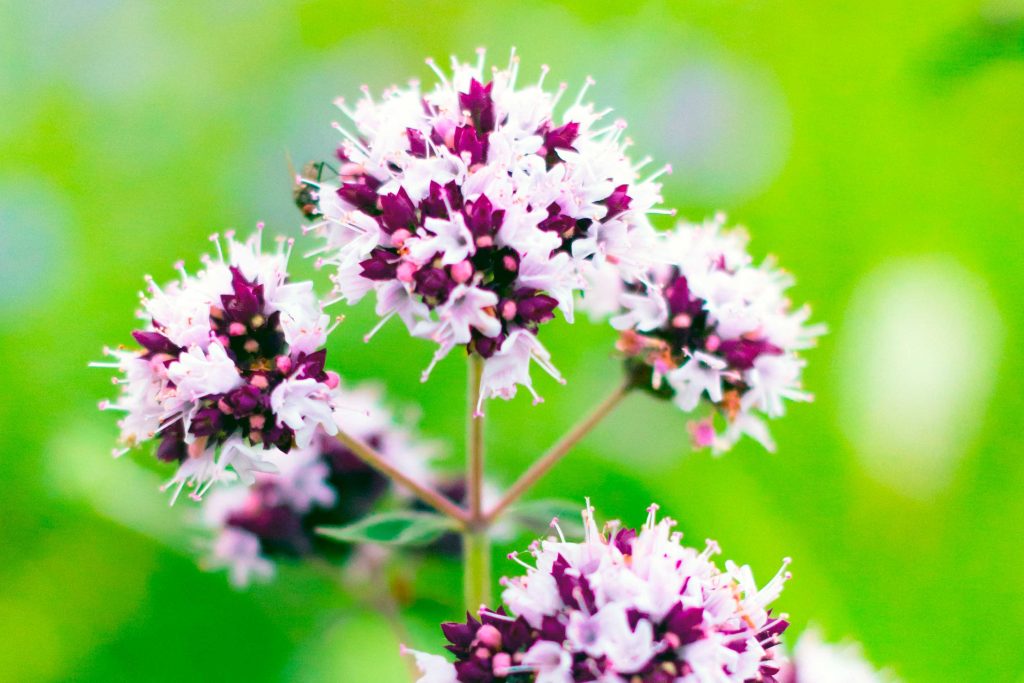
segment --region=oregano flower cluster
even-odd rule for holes
[[[464,623],[449,623],[441,626],[456,662],[418,652],[424,683],[471,683],[551,681],[600,681],[604,683],[738,682],[771,680],[780,669],[772,651],[789,624],[783,616],[773,616],[769,606],[777,599],[788,576],[784,566],[774,578],[758,589],[749,567],[726,563],[724,572],[712,560],[719,547],[712,541],[701,551],[684,546],[671,518],[656,519],[657,506],[650,507],[646,523],[638,530],[612,523],[599,530],[589,505],[583,514],[586,536],[581,542],[566,541],[554,523],[558,536],[537,542],[530,548],[531,564],[513,555],[524,566],[525,575],[503,579],[505,607],[495,611],[480,609],[479,620],[470,615]]]
[[[510,398],[524,385],[537,399],[528,370],[532,360],[561,382],[538,335],[543,325],[559,314],[572,323],[575,297],[583,290],[586,272],[609,260],[631,275],[640,275],[654,232],[648,216],[660,201],[659,171],[644,177],[626,155],[625,124],[583,101],[589,80],[574,101],[559,109],[566,88],[545,89],[546,66],[536,82],[524,82],[517,58],[487,76],[482,53],[476,64],[453,63],[450,77],[431,63],[440,81],[433,89],[423,90],[418,83],[385,91],[379,100],[367,93],[352,108],[339,101],[353,131],[337,124],[344,137],[337,151],[336,178],[323,179],[324,164],[316,164],[318,178],[300,178],[299,203],[322,242],[321,263],[330,266],[336,295],[353,304],[372,291],[382,323],[397,315],[412,334],[439,344],[430,368],[458,346],[485,359],[480,396]]]
[[[169,484],[176,497],[187,486],[197,500],[215,482],[239,478],[252,484],[255,471],[274,469],[269,454],[308,447],[317,431],[338,432],[334,412],[339,375],[326,369],[326,340],[329,322],[309,282],[291,282],[286,271],[292,243],[282,240],[274,251],[263,251],[262,229],[243,243],[229,233],[223,241],[216,235],[217,258],[204,257],[202,269],[189,275],[183,262],[176,263],[181,278],[162,286],[147,277],[147,291],[141,295],[141,328],[131,333],[141,350],[106,349],[123,376],[115,381],[122,391],[116,402],[103,402],[100,408],[125,412],[119,423],[124,450],[150,440],[157,440],[156,458],[179,465]]]
[[[490,610],[490,549],[508,508],[630,393],[645,392],[670,400],[689,416],[692,444],[722,453],[748,434],[771,451],[775,446],[763,418],[783,416],[787,402],[812,400],[802,384],[803,352],[825,331],[785,295],[793,280],[770,260],[754,263],[744,230],[726,228],[723,215],[697,224],[655,225],[651,217],[675,214],[662,206],[660,178],[670,167],[644,171],[651,159],[631,160],[625,123],[587,101],[591,78],[571,97],[565,84],[548,87],[546,66],[533,81],[523,75],[514,52],[507,66],[486,70],[483,51],[475,63],[452,62],[449,72],[428,61],[437,83],[425,88],[417,81],[338,106],[346,117],[332,160],[308,164],[292,191],[305,220],[302,250],[328,271],[329,293],[321,300],[312,281],[297,281],[287,272],[293,239],[265,250],[262,226],[244,242],[228,232],[194,274],[178,263],[179,278],[162,286],[148,277],[132,347],[109,349],[120,395],[100,407],[122,411],[120,453],[152,441],[156,458],[178,468],[165,486],[199,501],[216,483],[240,482],[207,495],[202,517],[210,537],[207,565],[226,568],[237,586],[272,576],[277,557],[311,558],[332,541],[417,543],[439,553],[459,533],[464,561],[467,620],[442,625],[450,658],[412,650],[425,683],[821,683],[831,680],[874,680],[875,672],[853,653],[805,635],[789,659],[780,640],[790,621],[773,606],[789,576],[787,558],[776,575],[759,588],[749,567],[715,562],[718,544],[692,549],[652,505],[641,528],[597,524],[588,500],[582,542],[567,542],[556,519],[550,536],[511,556],[525,571],[502,581],[502,606]],[[363,340],[396,316],[411,335],[437,345],[421,379],[454,350],[469,358],[469,421],[464,482],[439,476],[432,468],[433,449],[385,408],[376,392],[353,388],[328,366],[326,339],[335,327],[324,307],[357,303],[371,295],[379,320]],[[577,308],[611,325],[619,339],[607,351],[623,360],[623,380],[505,491],[485,490],[483,408],[489,398],[513,399],[521,386],[538,402],[531,371],[533,364],[565,383],[540,337],[557,316],[572,324]],[[386,524],[374,513],[389,506]]]
[[[610,324],[621,332],[617,346],[637,387],[671,400],[688,415],[708,405],[708,416],[690,422],[691,437],[696,447],[712,447],[717,453],[731,448],[742,435],[750,435],[770,451],[776,448],[762,416],[773,418],[784,415],[785,401],[809,401],[813,397],[801,387],[801,376],[805,362],[798,353],[814,344],[816,337],[824,333],[824,325],[807,325],[810,307],[793,308],[785,293],[793,279],[769,260],[756,266],[747,249],[746,231],[724,228],[724,216],[719,215],[701,224],[682,223],[657,237],[659,259],[640,277],[631,280],[615,269],[602,270],[602,289],[616,299],[618,306],[597,313],[614,312]]]

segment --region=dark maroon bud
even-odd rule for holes
[[[663,622],[666,629],[677,636],[684,645],[699,640],[703,635],[701,627],[704,618],[703,607],[685,607],[680,603],[676,603],[666,616]]]
[[[493,205],[485,195],[481,195],[477,200],[467,203],[463,212],[468,229],[475,237],[490,236],[495,235],[503,222],[504,210],[493,210]]]
[[[161,432],[161,440],[156,452],[157,459],[163,462],[182,462],[188,457],[187,446],[184,440],[185,435],[182,421],[179,419]]]
[[[425,140],[422,134],[419,130],[411,128],[406,128],[406,134],[410,144],[409,152],[412,156],[420,158],[426,157],[427,148]]]
[[[480,356],[486,359],[494,355],[500,348],[506,337],[504,333],[500,334],[496,337],[488,337],[481,335],[475,330],[472,330],[473,336],[473,347]]]
[[[553,232],[561,236],[566,236],[570,234],[576,226],[576,221],[572,218],[563,214],[551,215],[539,223],[538,227],[542,230]],[[558,208],[556,203],[554,206]]]
[[[166,337],[158,332],[144,331],[133,331],[132,335],[136,341],[151,354],[168,354],[174,356],[178,355],[182,349],[174,344]]]
[[[790,624],[787,620],[780,619],[778,620],[771,621],[766,626],[766,628],[762,629],[758,634],[759,639],[764,640],[773,636],[780,636],[787,630]]]
[[[233,295],[221,295],[221,300],[227,319],[231,321],[248,323],[253,317],[262,312],[264,303],[262,285],[254,285],[247,280],[238,268],[231,267]]]
[[[483,134],[489,133],[494,129],[495,123],[494,104],[490,94],[493,87],[493,81],[486,86],[472,78],[468,93],[459,93],[459,104],[462,109],[469,112],[476,130]]]
[[[628,185],[623,184],[615,188],[612,194],[602,202],[607,206],[607,213],[604,220],[608,220],[628,210],[632,200],[627,193],[628,189]]]
[[[411,232],[415,231],[417,221],[415,207],[404,188],[400,188],[397,193],[382,195],[380,199],[382,212],[381,217],[382,226],[386,233],[391,234],[400,229],[405,229]]]
[[[417,271],[413,276],[416,292],[425,297],[435,299],[441,302],[447,300],[448,296],[455,286],[455,282],[450,277],[448,273],[442,268],[425,267]]]
[[[360,262],[361,271],[361,275],[371,280],[380,281],[384,281],[394,279],[397,274],[397,267],[400,260],[398,256],[384,249],[378,248],[372,251],[369,259]]]
[[[473,683],[499,680],[494,677],[491,665],[490,660],[476,657],[472,657],[463,661],[459,661],[454,664],[456,671],[457,680],[461,682],[473,682]]]
[[[454,152],[461,157],[468,153],[470,157],[469,161],[469,165],[483,163],[486,161],[487,145],[487,140],[486,135],[480,137],[474,127],[470,126],[462,126],[456,129],[454,139]]]
[[[783,353],[782,349],[773,345],[766,340],[753,340],[741,338],[734,340],[726,340],[721,342],[718,350],[725,358],[729,365],[741,370],[746,370],[752,368],[757,358],[761,355],[779,355]]]
[[[544,616],[541,623],[540,634],[541,639],[548,640],[555,642],[564,642],[566,635],[566,625],[561,622],[558,618],[551,616]]]
[[[420,203],[420,208],[424,216],[444,219],[448,218],[448,205],[455,211],[461,210],[463,203],[461,190],[455,182],[451,181],[444,186],[432,181],[429,187],[428,196]]]
[[[515,621],[510,623],[506,620],[494,620],[500,625],[499,627],[502,637],[503,649],[513,651],[527,650],[529,645],[533,643],[535,639],[528,624],[522,617],[518,617]],[[499,612],[504,615],[503,607]]]
[[[321,382],[326,380],[327,376],[325,370],[326,357],[327,349],[321,349],[310,354],[300,354],[295,366],[294,376],[300,379],[314,379]]]
[[[344,201],[355,208],[370,214],[374,214],[378,213],[377,206],[377,196],[376,191],[367,184],[364,177],[363,182],[351,183],[343,183],[341,187],[337,190],[337,195]]]
[[[536,290],[526,290],[519,290],[515,293],[518,317],[525,322],[539,324],[554,318],[554,312],[559,302],[551,296],[536,293]]]
[[[342,146],[339,146],[335,151],[335,155],[338,160],[343,163],[346,163],[350,161],[350,159]]]
[[[208,436],[213,436],[221,430],[223,414],[215,404],[198,410],[192,419],[189,430],[192,435],[199,437]]]
[[[621,529],[615,536],[614,545],[623,555],[632,555],[632,545],[637,536],[636,530],[631,528]]]
[[[683,314],[695,317],[703,311],[703,301],[697,297],[692,297],[689,289],[687,280],[684,276],[680,276],[673,281],[665,290],[665,294],[671,313],[673,317]]]
[[[442,623],[441,628],[444,637],[452,644],[447,648],[457,654],[460,651],[468,651],[472,644],[480,625],[467,612],[467,623],[449,622]]]
[[[571,122],[562,126],[546,132],[544,136],[544,145],[547,149],[550,157],[555,149],[565,149],[574,150],[573,143],[578,136],[579,124],[575,122]]]
[[[294,442],[294,433],[292,429],[286,426],[273,423],[268,420],[268,425],[264,428],[262,440],[264,449],[269,449],[275,447],[285,453],[289,452]]]
[[[251,414],[263,405],[263,399],[261,390],[257,387],[251,384],[245,384],[226,395],[223,400],[224,404],[230,409],[232,415],[237,418],[245,417]]]

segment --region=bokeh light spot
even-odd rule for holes
[[[928,498],[949,484],[956,466],[978,434],[992,392],[1001,343],[1002,321],[985,282],[951,258],[938,256],[890,263],[869,274],[855,290],[840,337],[839,362],[842,401],[839,412],[840,423],[866,470],[879,481],[911,497]]]

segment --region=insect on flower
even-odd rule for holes
[[[485,74],[483,51],[475,65],[453,61],[450,76],[429,60],[439,83],[424,91],[417,82],[387,90],[376,100],[367,89],[354,107],[337,101],[350,123],[335,125],[344,139],[337,151],[338,177],[329,182],[320,176],[300,178],[302,209],[315,220],[307,229],[321,239],[318,264],[329,266],[338,298],[354,304],[373,291],[380,323],[366,338],[393,316],[403,320],[411,335],[432,340],[439,346],[423,377],[456,346],[485,360],[477,411],[486,397],[510,398],[524,385],[538,401],[529,372],[532,361],[562,382],[538,336],[543,325],[560,314],[570,323],[574,317],[574,297],[584,287],[588,270],[608,261],[631,275],[639,275],[655,236],[648,214],[661,213],[658,178],[667,167],[642,178],[638,172],[650,159],[634,164],[626,155],[625,123],[583,101],[592,80],[588,80],[571,104],[561,105],[566,86],[545,90],[546,66],[533,84],[520,82],[519,60],[514,54],[507,67]]]

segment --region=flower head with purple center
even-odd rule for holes
[[[276,250],[264,253],[259,232],[243,243],[228,232],[224,245],[216,235],[217,258],[203,258],[203,267],[193,276],[179,262],[180,279],[162,287],[147,277],[147,290],[141,297],[143,327],[132,334],[140,349],[119,348],[106,350],[123,376],[114,380],[122,390],[116,401],[103,403],[100,407],[126,413],[119,423],[124,450],[150,440],[157,441],[156,458],[178,464],[178,470],[167,486],[174,488],[174,499],[187,486],[198,499],[214,482],[239,478],[251,484],[255,471],[274,469],[271,455],[309,446],[318,430],[336,434],[333,396],[339,377],[325,368],[328,322],[310,282],[290,282],[286,269],[292,241],[281,241]]]
[[[589,505],[583,515],[586,532],[583,542],[568,542],[560,535],[532,544],[532,563],[519,560],[527,572],[522,576],[504,579],[503,608],[496,611],[481,609],[479,619],[467,614],[467,621],[442,625],[454,662],[436,655],[414,652],[423,674],[420,683],[536,683],[586,681],[606,683],[744,683],[773,681],[778,670],[772,652],[788,621],[771,615],[768,605],[777,598],[788,576],[784,568],[760,590],[755,584],[750,568],[727,562],[723,572],[710,559],[719,549],[711,541],[702,552],[683,545],[671,519],[656,520],[656,506],[651,506],[646,524],[637,531],[611,523],[599,532]]]
[[[205,523],[217,534],[206,562],[214,568],[227,568],[233,583],[242,586],[254,580],[271,576],[276,558],[304,558],[315,555],[330,559],[348,553],[349,547],[325,540],[313,532],[317,526],[349,524],[369,514],[379,500],[393,490],[390,481],[368,465],[334,437],[320,430],[307,447],[270,455],[277,472],[257,473],[253,485],[221,487],[206,497],[203,505]],[[382,402],[381,392],[371,386],[349,389],[342,386],[335,391],[335,401],[346,414],[345,426],[348,433],[374,448],[386,460],[419,481],[430,481],[434,478],[428,466],[436,453],[433,445],[422,440],[410,429],[400,424]],[[402,499],[406,492],[395,490],[397,496]]]
[[[812,346],[825,329],[823,325],[806,325],[811,312],[806,306],[793,311],[785,292],[793,280],[770,261],[755,266],[746,248],[747,234],[739,229],[725,230],[723,215],[701,224],[680,223],[673,231],[659,234],[659,261],[640,277],[631,280],[616,269],[596,270],[594,287],[606,292],[605,299],[618,300],[615,308],[591,306],[591,313],[611,316],[611,323],[621,334],[617,347],[626,359],[627,371],[637,387],[671,400],[683,411],[690,414],[707,405],[707,415],[690,423],[694,444],[721,452],[729,449],[746,433],[770,450],[775,448],[766,424],[757,414],[773,418],[783,415],[786,401],[809,401],[813,397],[802,389],[801,376],[805,362],[797,352]]]
[[[475,65],[453,61],[450,76],[429,61],[440,82],[426,92],[415,82],[374,99],[368,92],[352,108],[339,101],[355,132],[338,125],[344,139],[337,153],[336,179],[300,178],[299,205],[312,223],[309,230],[322,238],[319,262],[330,267],[338,297],[352,304],[374,291],[380,324],[397,315],[413,335],[435,341],[439,347],[425,373],[457,346],[484,359],[480,398],[511,398],[522,385],[538,400],[529,372],[532,361],[561,381],[537,335],[544,324],[559,315],[572,322],[574,299],[594,264],[613,263],[631,276],[641,273],[655,235],[647,214],[659,212],[660,171],[642,179],[625,153],[624,124],[582,102],[590,80],[573,102],[561,105],[565,86],[545,91],[546,66],[536,82],[520,83],[518,58],[514,54],[507,68],[485,73],[483,52]]]

